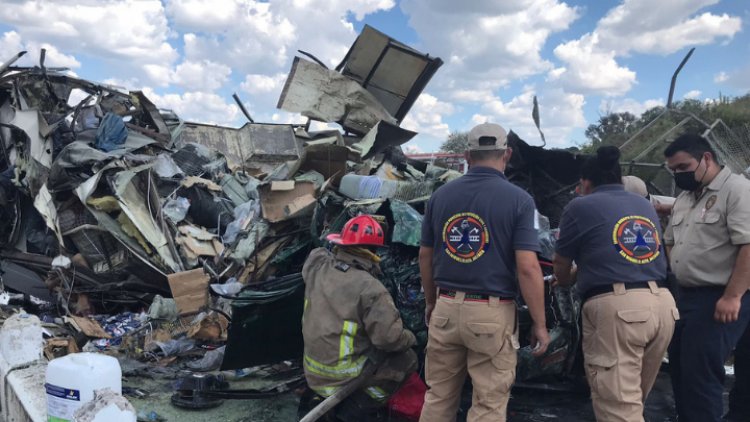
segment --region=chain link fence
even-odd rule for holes
[[[750,124],[746,124],[733,130],[720,120],[716,120],[712,125],[704,134],[716,151],[720,161],[729,167],[733,172],[747,175],[750,164]]]
[[[638,176],[649,185],[649,190],[657,194],[672,196],[676,194],[673,178],[664,165],[664,161],[661,153],[675,138],[688,131],[700,130],[705,137],[716,151],[719,161],[730,168],[733,172],[750,176],[750,123],[731,129],[720,118],[709,124],[692,114],[670,110],[666,110],[636,134],[635,134],[620,147],[624,156],[630,157],[627,162],[623,163],[623,174],[630,174]],[[683,118],[676,124],[664,125],[668,121],[666,117],[672,112],[681,114]],[[644,147],[643,143],[633,142],[647,138],[654,139]],[[636,150],[635,145],[639,146],[641,150]]]

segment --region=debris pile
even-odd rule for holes
[[[407,158],[399,147],[417,134],[398,126],[443,61],[406,46],[366,26],[340,65],[332,70],[305,52],[311,60],[296,56],[277,107],[321,122],[341,124],[342,130],[311,131],[308,125],[280,125],[249,122],[239,129],[183,121],[171,111],[158,109],[143,93],[89,82],[44,65],[44,52],[37,67],[13,67],[13,59],[0,67],[0,260],[3,285],[45,322],[52,323],[45,353],[49,359],[78,351],[96,351],[120,355],[161,368],[173,367],[193,371],[239,370],[300,358],[302,349],[300,324],[304,289],[300,271],[309,250],[322,245],[325,234],[340,230],[347,219],[363,212],[379,216],[390,240],[382,252],[383,282],[391,292],[408,328],[418,336],[421,351],[427,339],[417,260],[422,212],[432,192],[461,173]],[[573,179],[541,171],[539,162],[558,161],[571,156],[546,158],[547,151],[530,147],[513,134],[512,145],[519,151],[509,174],[532,191],[543,189],[533,178],[550,177],[557,184],[536,196],[543,212],[559,212],[558,198]],[[575,341],[575,310],[561,311],[550,304],[551,325],[567,321],[560,343]],[[555,371],[575,353],[573,344],[556,349]],[[289,362],[281,372],[294,372],[290,380],[299,382],[299,366]],[[559,292],[550,296],[552,303],[572,299]],[[287,391],[294,382],[278,383],[276,391]],[[576,173],[559,166],[546,171]],[[551,238],[549,223],[541,235]]]

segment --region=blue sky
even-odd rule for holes
[[[409,150],[434,151],[451,130],[467,130],[476,123],[493,121],[518,132],[532,144],[540,141],[531,119],[531,97],[539,96],[542,127],[551,146],[569,146],[585,141],[584,128],[607,110],[638,113],[666,102],[671,74],[691,46],[697,50],[679,77],[675,97],[708,100],[722,95],[735,96],[750,93],[750,1],[740,0],[629,0],[621,1],[569,0],[452,1],[448,0],[227,0],[216,2],[196,0],[84,0],[76,2],[6,1],[0,13],[0,60],[23,48],[31,51],[25,65],[36,62],[40,47],[48,48],[47,65],[66,65],[78,76],[134,89],[143,89],[159,106],[173,109],[186,119],[241,126],[244,118],[230,97],[233,92],[240,94],[256,121],[301,122],[301,117],[274,108],[296,50],[303,49],[334,65],[338,63],[365,23],[446,62],[403,124],[421,134],[408,145]]]

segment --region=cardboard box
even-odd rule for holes
[[[210,278],[202,268],[193,270],[167,275],[168,282],[180,314],[189,314],[198,312],[207,306],[209,296],[208,289]]]
[[[315,193],[316,190],[313,182],[304,181],[294,183],[291,190],[280,190],[274,189],[274,184],[262,186],[259,189],[263,217],[270,222],[274,223],[294,218],[305,215],[313,210],[316,202]],[[282,186],[286,189],[292,185]]]

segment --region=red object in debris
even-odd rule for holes
[[[384,233],[381,226],[372,216],[366,215],[361,215],[352,218],[345,224],[340,234],[330,234],[325,238],[331,242],[338,245],[349,246],[361,245],[380,246],[384,246]]]
[[[401,417],[411,421],[418,421],[424,404],[424,400],[427,387],[416,372],[409,377],[399,390],[392,395],[388,402],[388,407],[392,415]]]

